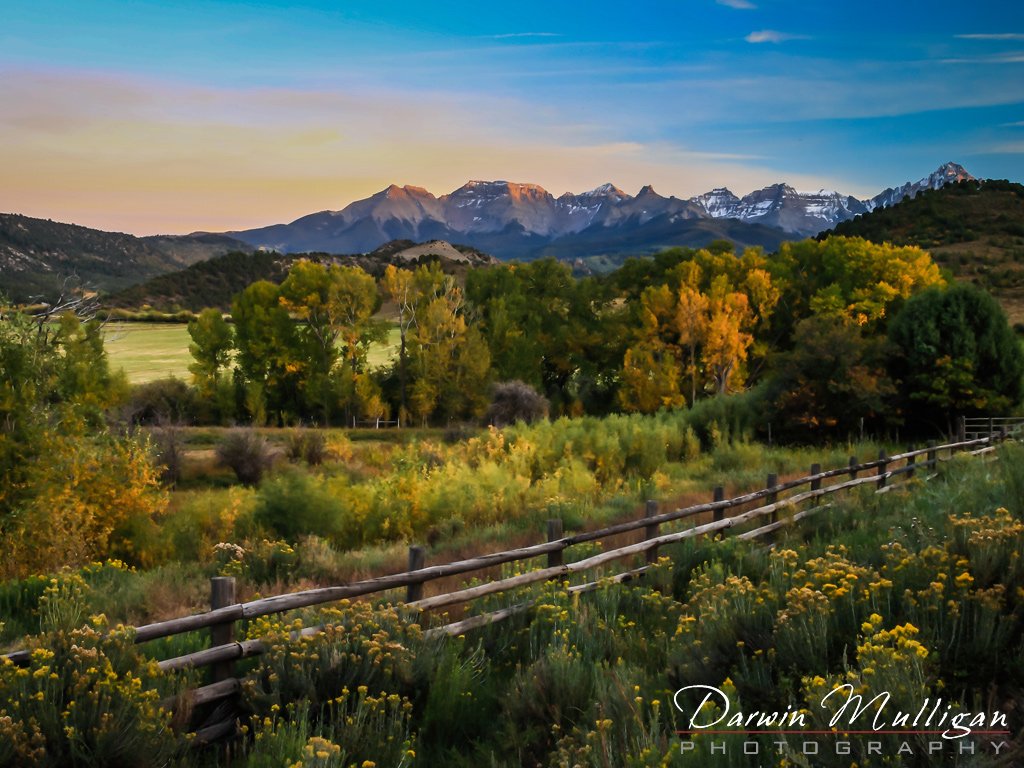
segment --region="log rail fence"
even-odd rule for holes
[[[758,525],[736,535],[743,540],[763,537],[831,506],[825,497],[863,485],[875,485],[879,494],[895,488],[889,481],[904,474],[909,479],[961,451],[974,455],[990,453],[1008,436],[1007,426],[997,425],[987,436],[913,449],[890,457],[883,451],[876,461],[861,462],[851,456],[847,466],[822,471],[819,463],[812,464],[808,475],[780,483],[775,473],[768,474],[765,488],[726,499],[723,487],[714,488],[712,502],[662,512],[658,501],[648,500],[642,517],[596,530],[564,535],[561,519],[548,520],[546,542],[439,565],[427,565],[424,547],[410,546],[407,571],[342,585],[309,590],[236,603],[233,577],[211,578],[211,609],[205,612],[136,627],[136,644],[206,629],[210,630],[211,647],[158,662],[164,671],[211,667],[210,683],[187,692],[188,704],[193,708],[228,699],[241,690],[241,680],[234,675],[234,661],[263,654],[268,648],[261,639],[236,640],[235,623],[260,617],[405,588],[405,608],[421,613],[467,603],[483,596],[507,592],[546,580],[561,580],[596,569],[613,562],[642,556],[644,564],[595,581],[569,587],[571,592],[590,592],[606,582],[627,582],[640,576],[657,562],[660,547],[694,537],[724,534],[747,523]],[[545,557],[545,567],[424,598],[423,587],[427,582],[541,557]],[[427,634],[456,636],[529,610],[528,602],[428,629]],[[640,530],[641,541],[565,563],[565,551],[574,546]],[[196,728],[192,744],[201,745],[234,733],[236,725],[233,708],[216,707],[217,722],[206,722]],[[13,663],[24,665],[30,661],[28,651],[16,651],[5,655]],[[663,525],[682,522],[686,527],[665,533]],[[300,632],[306,636],[322,631],[322,627],[307,627]],[[711,517],[709,522],[696,523],[697,516]],[[807,490],[785,495],[807,485]],[[779,513],[788,510],[793,513],[783,517]],[[825,486],[825,480],[840,480]]]

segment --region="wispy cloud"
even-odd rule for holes
[[[959,39],[982,40],[1024,40],[1024,33],[973,33],[969,34],[960,34],[954,36]]]
[[[943,59],[938,63],[947,64],[978,64],[982,65],[993,64],[1015,64],[1024,63],[1024,52],[1015,52],[988,56],[966,57],[959,57]]]
[[[1018,142],[1009,142],[996,144],[976,150],[975,154],[983,155],[988,154],[1024,154],[1024,142],[1016,141]]]
[[[495,34],[490,36],[491,39],[503,39],[526,38],[552,38],[561,37],[561,34],[552,32],[517,32],[515,33],[509,33]]]
[[[775,30],[760,30],[752,32],[745,37],[746,42],[754,44],[771,43],[776,44],[792,40],[802,40],[809,39],[808,36],[782,32]]]
[[[745,10],[755,9],[757,6],[748,0],[716,0],[717,4],[736,9]]]
[[[1015,122],[1011,122],[1002,124],[998,127],[1009,127],[1013,128],[1020,127],[1024,127],[1024,121],[1017,121]]]

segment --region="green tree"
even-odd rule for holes
[[[100,324],[95,321],[83,323],[72,313],[67,313],[54,320],[30,317],[20,312],[5,308],[0,302],[0,472],[4,473],[5,487],[0,488],[0,506],[11,501],[25,486],[16,480],[22,471],[45,450],[48,435],[52,430],[74,435],[102,429],[105,425],[103,413],[124,395],[124,376],[111,374],[103,345]]]
[[[187,326],[191,341],[189,348],[193,361],[189,366],[193,384],[202,399],[216,404],[217,416],[222,420],[228,420],[233,413],[231,388],[227,373],[231,360],[234,342],[232,329],[218,309],[206,308]]]
[[[299,324],[295,331],[305,363],[303,386],[307,407],[318,411],[325,422],[329,421],[334,407],[339,404],[349,412],[359,407],[367,387],[365,382],[357,386],[364,371],[366,357],[370,344],[382,338],[384,329],[371,319],[380,302],[374,278],[358,267],[328,266],[303,259],[293,265],[280,289],[280,303]]]
[[[495,378],[503,380],[521,380],[543,391],[556,413],[601,412],[615,404],[616,374],[629,338],[624,331],[626,313],[616,304],[612,283],[590,278],[575,280],[568,266],[551,259],[542,259],[526,264],[513,264],[474,270],[467,275],[466,292],[473,324],[482,334],[490,351]]]
[[[246,390],[246,407],[254,421],[262,421],[261,414],[265,413],[281,424],[303,416],[303,402],[300,388],[309,367],[308,359],[301,348],[296,324],[281,301],[280,287],[263,280],[253,283],[235,297],[232,307],[237,353],[236,363]]]
[[[842,318],[814,316],[801,321],[796,325],[793,349],[781,355],[776,362],[775,373],[770,385],[776,432],[796,440],[845,439],[859,433],[862,427],[874,431],[888,427],[894,419],[894,397],[896,389],[886,371],[884,343],[882,339],[865,335],[860,326]]]
[[[381,280],[381,287],[384,292],[394,303],[398,312],[399,348],[398,368],[399,384],[399,419],[405,422],[408,412],[408,349],[409,337],[416,321],[416,314],[421,296],[416,287],[413,272],[407,269],[401,269],[393,265],[388,265]]]
[[[450,276],[438,281],[428,268],[420,267],[415,274],[423,296],[409,348],[410,367],[413,377],[410,392],[410,406],[412,413],[424,423],[431,419],[448,421],[466,417],[478,418],[487,406],[487,385],[490,373],[490,355],[485,341],[477,329],[467,325],[462,291]]]
[[[893,376],[899,381],[903,405],[911,421],[918,425],[944,426],[951,432],[956,418],[963,415],[1002,415],[1021,401],[1024,355],[1001,307],[988,293],[971,285],[958,283],[945,290],[931,289],[909,300],[890,325],[889,338],[894,348],[890,366]]]
[[[99,324],[94,321],[83,323],[72,312],[55,319],[29,317],[17,311],[0,308],[0,543],[11,556],[0,567],[0,575],[22,575],[28,571],[49,571],[112,554],[131,555],[129,530],[139,531],[164,504],[155,472],[141,443],[109,432],[103,415],[123,394],[123,378],[110,374]]]

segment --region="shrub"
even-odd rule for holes
[[[230,488],[197,492],[180,492],[175,495],[175,503],[161,526],[162,539],[160,552],[165,558],[184,562],[208,562],[215,545],[222,542],[235,540],[237,528],[252,528],[251,524],[247,525],[256,492],[236,486]]]
[[[336,539],[343,529],[344,512],[340,499],[328,491],[322,481],[312,477],[300,470],[288,469],[267,482],[260,488],[253,514],[253,520],[256,525],[292,543],[301,535],[312,534]]]
[[[501,427],[522,421],[528,424],[547,417],[549,410],[549,402],[530,385],[520,380],[510,380],[494,385],[491,402],[486,412],[485,419],[487,424]]]
[[[469,425],[462,423],[455,423],[447,426],[442,435],[442,441],[446,444],[450,445],[463,442],[469,439],[475,434],[477,430]]]
[[[200,409],[196,391],[183,380],[173,377],[168,377],[163,379],[136,385],[131,388],[124,408],[125,420],[132,424],[143,425],[155,425],[169,423],[192,423]]]
[[[35,495],[20,507],[5,536],[9,557],[0,566],[0,574],[16,575],[54,571],[64,566],[78,566],[111,554],[136,561],[135,542],[146,537],[148,529],[154,527],[153,518],[167,503],[166,495],[159,489],[156,473],[144,448],[133,440],[118,440],[108,435],[91,439],[51,435],[47,460],[34,463],[28,472],[28,483]]]
[[[322,431],[316,430],[294,430],[289,433],[286,451],[288,457],[292,462],[304,461],[310,466],[320,466],[326,458],[328,453],[327,441]]]
[[[243,700],[251,712],[267,713],[290,702],[303,701],[314,707],[329,706],[346,689],[360,696],[401,693],[412,684],[413,662],[417,650],[424,646],[419,625],[409,623],[394,607],[376,607],[364,602],[341,601],[338,607],[317,612],[314,624],[323,623],[322,631],[303,635],[301,631],[304,625],[302,619],[287,621],[275,616],[257,619],[249,626],[248,637],[264,639],[268,651],[261,657],[255,674],[243,683]]]
[[[216,455],[219,462],[233,470],[241,483],[248,485],[257,485],[272,464],[272,455],[266,440],[251,429],[238,428],[230,431],[225,439],[216,447]]]
[[[23,670],[10,663],[0,665],[0,743],[0,765],[37,766],[167,766],[179,747],[178,738],[171,729],[171,714],[158,704],[166,695],[176,693],[170,680],[162,675],[157,664],[142,657],[133,644],[132,631],[119,627],[110,632],[101,615],[90,624],[73,630],[59,630],[32,638],[29,667]]]
[[[711,449],[722,443],[735,439],[750,438],[765,422],[765,389],[761,387],[739,395],[721,396],[700,400],[687,411],[687,422],[701,440],[702,446],[706,449]]]
[[[298,565],[299,558],[296,552],[286,541],[269,541],[265,539],[245,547],[230,543],[220,542],[214,548],[215,558],[218,563],[218,573],[223,576],[243,576],[253,584],[265,584],[286,579],[294,573]]]
[[[316,713],[305,703],[286,705],[282,714],[261,718],[253,715],[251,722],[253,741],[243,748],[244,760],[238,764],[246,768],[278,768],[283,765],[292,768],[341,768],[345,766],[393,766],[403,768],[411,764],[414,755],[409,734],[410,703],[396,695],[375,697],[362,688],[355,696],[347,689]]]
[[[163,483],[169,485],[176,485],[180,479],[184,462],[184,445],[185,439],[181,428],[174,424],[169,423],[152,430],[150,434],[156,465],[162,468],[160,472],[160,478]]]

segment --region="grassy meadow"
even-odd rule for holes
[[[104,328],[104,343],[112,371],[123,370],[130,384],[141,384],[172,376],[184,380],[190,379],[188,367],[193,361],[189,351],[190,338],[186,323],[145,322],[118,322],[108,322]],[[400,342],[398,328],[392,328],[386,343],[374,345],[369,351],[368,364],[371,369],[385,366],[397,355]]]
[[[185,323],[135,322],[109,322],[104,329],[104,343],[112,370],[123,370],[130,384],[144,383],[171,376],[187,380],[189,376],[188,366],[193,362],[189,350],[190,337]]]

